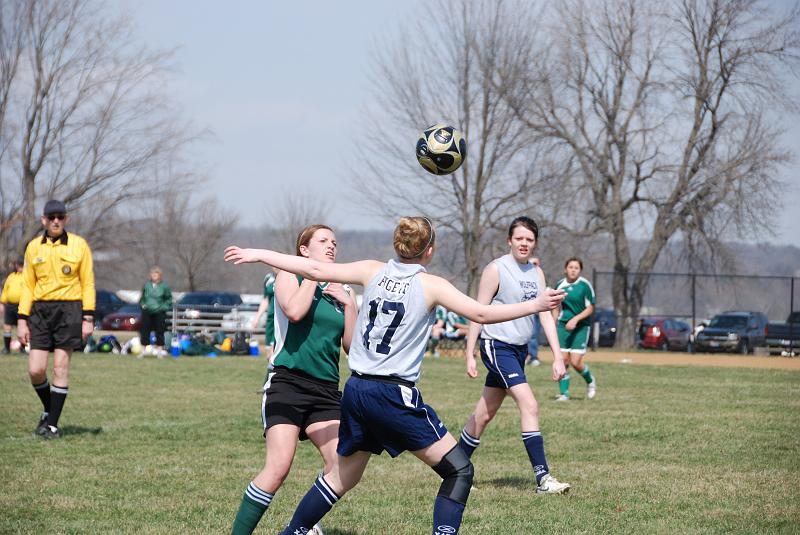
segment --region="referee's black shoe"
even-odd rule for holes
[[[48,440],[53,439],[57,439],[61,437],[61,432],[59,428],[54,426],[46,426],[46,431],[43,437]]]
[[[35,434],[40,436],[44,436],[47,430],[47,421],[48,413],[43,412],[40,417],[39,421],[35,430]]]

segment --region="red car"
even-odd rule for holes
[[[643,319],[640,329],[640,347],[650,349],[685,351],[692,352],[692,329],[687,323],[670,318],[656,317],[652,317]]]
[[[101,329],[106,330],[139,331],[141,324],[141,307],[137,304],[126,304],[116,311],[105,316],[101,322]]]

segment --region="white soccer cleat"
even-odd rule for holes
[[[588,383],[587,386],[587,398],[589,399],[593,399],[596,395],[596,379],[593,379],[592,382]]]
[[[555,398],[555,401],[568,401],[570,400],[569,396],[562,394],[561,394]]]
[[[550,474],[546,474],[542,479],[536,490],[536,494],[564,494],[568,492],[571,486],[567,483],[562,483],[557,480]]]
[[[320,524],[315,524],[312,528],[308,533],[308,535],[325,535],[324,532],[321,527]]]

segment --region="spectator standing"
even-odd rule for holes
[[[12,340],[12,328],[18,323],[18,308],[23,288],[24,282],[22,273],[25,259],[21,258],[14,262],[15,271],[9,274],[4,284],[0,298],[0,303],[2,303],[4,308],[4,324],[3,329],[4,347],[1,354],[9,354]]]
[[[163,273],[160,267],[154,266],[150,269],[149,276],[150,280],[143,287],[139,303],[142,309],[140,339],[143,346],[151,343],[151,332],[155,333],[154,351],[159,358],[163,358],[166,354],[164,347],[164,337],[166,313],[172,309],[173,303],[171,288],[163,280]]]
[[[30,343],[29,374],[32,384],[44,408],[35,432],[47,439],[59,438],[61,434],[58,423],[68,392],[69,368],[71,355],[93,331],[96,294],[91,251],[86,241],[76,234],[68,234],[65,228],[69,220],[64,202],[50,199],[44,206],[41,222],[45,230],[41,236],[37,236],[27,244],[23,272],[24,283],[19,305],[17,334],[22,345]],[[51,350],[54,355],[53,382],[51,387],[47,378],[48,357]]]

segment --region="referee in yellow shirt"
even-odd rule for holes
[[[9,274],[3,286],[2,293],[0,300],[4,308],[4,323],[3,327],[4,347],[1,352],[4,354],[9,354],[12,337],[12,328],[18,323],[18,308],[24,283],[22,272],[24,263],[24,259],[21,258],[15,262],[15,271]]]
[[[63,201],[49,200],[45,205],[41,219],[45,231],[27,244],[23,272],[24,284],[18,311],[18,336],[22,344],[30,343],[29,372],[32,384],[40,399],[44,409],[36,429],[37,434],[49,439],[61,437],[58,423],[68,391],[68,372],[72,351],[82,345],[82,340],[92,334],[96,295],[91,252],[86,240],[75,234],[67,234],[65,227],[69,219]],[[49,385],[46,372],[50,350],[54,352],[53,383]]]

